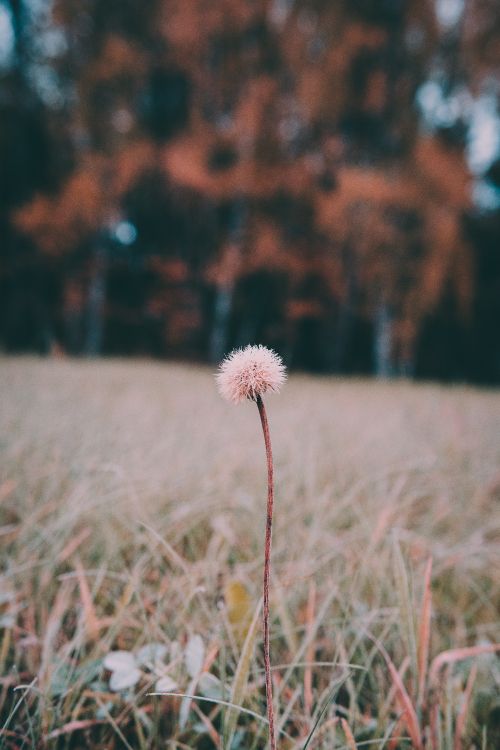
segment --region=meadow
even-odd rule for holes
[[[210,368],[162,363],[21,358],[0,360],[0,748],[167,748],[171,750],[258,750],[266,747],[266,733],[260,607],[266,488],[265,458],[256,405],[231,406],[219,399]],[[376,382],[292,375],[280,395],[266,398],[275,455],[276,492],[271,603],[271,641],[275,698],[280,750],[373,748],[492,749],[500,746],[500,660],[495,646],[500,640],[500,395],[495,391],[402,382]]]

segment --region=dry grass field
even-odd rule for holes
[[[144,362],[40,360],[29,358],[0,361],[0,400],[0,746],[8,748],[135,748],[257,750],[267,746],[259,613],[266,488],[265,455],[256,406],[228,406],[218,396],[210,369]],[[500,665],[494,644],[500,642],[499,609],[500,557],[500,397],[498,392],[405,383],[381,383],[292,376],[281,395],[266,399],[275,454],[276,490],[271,611],[273,673],[280,749],[293,750],[311,749],[349,748],[499,748]],[[199,697],[150,695],[161,690]]]

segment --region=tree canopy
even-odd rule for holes
[[[70,0],[32,3],[13,0],[2,5],[13,35],[1,72],[0,124],[1,338],[7,350],[33,349],[86,354],[134,354],[216,360],[230,347],[258,341],[276,348],[291,366],[327,372],[368,372],[493,381],[500,381],[500,342],[495,334],[500,312],[500,228],[498,115],[500,54],[500,8],[494,0],[360,0],[149,0]]]

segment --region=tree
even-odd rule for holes
[[[429,329],[439,331],[439,319],[451,315],[453,329],[465,336],[473,327],[483,276],[475,271],[475,250],[465,218],[472,213],[471,174],[465,155],[474,97],[499,65],[491,34],[500,14],[492,2],[472,2],[451,21],[432,0],[349,4],[340,0],[277,0],[153,1],[146,12],[138,0],[57,2],[44,26],[64,39],[57,56],[29,53],[38,66],[49,68],[57,83],[58,103],[44,107],[49,129],[67,146],[70,157],[58,162],[53,183],[25,195],[22,208],[9,207],[13,226],[32,242],[42,267],[52,266],[61,289],[63,329],[72,330],[72,346],[60,335],[64,347],[91,352],[106,351],[134,351],[220,358],[225,349],[257,338],[280,349],[295,366],[326,370],[375,370],[379,375],[433,373]],[[122,333],[136,320],[134,338]],[[466,362],[448,374],[461,376]],[[130,290],[128,305],[119,284]]]

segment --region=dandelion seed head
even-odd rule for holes
[[[247,399],[254,400],[268,391],[278,392],[285,381],[286,377],[285,367],[280,357],[273,350],[261,345],[250,345],[244,348],[234,350],[222,361],[216,379],[220,395],[227,400],[237,404]]]

